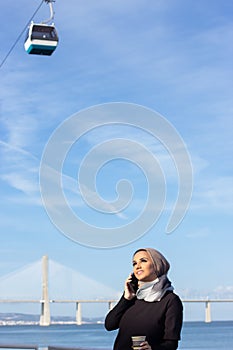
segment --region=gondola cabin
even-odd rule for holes
[[[24,46],[25,49],[28,54],[42,55],[46,55],[48,56],[52,54],[55,50],[58,44],[58,37],[56,29],[54,25],[40,24],[36,24],[32,22],[28,30],[25,41]]]

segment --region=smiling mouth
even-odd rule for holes
[[[141,275],[143,272],[143,270],[140,270],[136,272],[137,275]]]

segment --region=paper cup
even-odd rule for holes
[[[146,336],[133,336],[131,337],[132,341],[132,347],[134,350],[138,350],[140,347],[140,345],[144,340],[145,342]]]

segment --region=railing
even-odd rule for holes
[[[38,346],[37,345],[33,345],[17,344],[0,344],[0,348],[5,349],[23,349],[38,350]]]
[[[10,349],[25,350],[23,349],[32,350],[37,350],[40,348],[36,345],[32,345],[18,344],[0,344],[0,349]],[[48,345],[47,350],[83,350],[83,348],[66,347],[54,346],[49,346]],[[95,350],[93,349],[88,349],[91,350]]]
[[[51,350],[84,350],[84,348],[80,348],[68,347],[52,346],[48,346],[48,348],[46,349]],[[94,349],[88,348],[88,350],[96,350]],[[86,347],[85,350],[87,350]]]

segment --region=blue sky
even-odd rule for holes
[[[13,271],[22,271],[46,254],[54,261],[116,291],[122,290],[124,281],[131,269],[131,256],[138,247],[150,246],[161,250],[171,263],[170,278],[181,297],[233,297],[232,256],[232,208],[232,117],[233,67],[232,62],[233,6],[231,1],[204,0],[200,1],[183,0],[149,1],[128,0],[108,1],[68,1],[57,0],[55,4],[55,22],[59,35],[59,46],[51,57],[28,55],[23,49],[24,34],[1,68],[0,103],[0,172],[1,208],[0,281],[6,281],[6,276],[18,275]],[[57,229],[50,220],[42,203],[39,182],[39,168],[44,149],[52,132],[71,116],[90,107],[111,102],[122,102],[139,105],[160,113],[177,131],[184,142],[190,155],[193,169],[193,190],[191,203],[181,224],[170,234],[165,233],[173,204],[176,199],[178,188],[177,172],[168,152],[159,142],[140,130],[123,126],[107,127],[92,132],[74,145],[64,166],[64,190],[76,214],[91,224],[104,227],[126,224],[138,215],[142,204],[146,199],[147,183],[140,169],[125,159],[114,160],[103,167],[96,178],[96,190],[107,201],[114,201],[116,183],[123,178],[128,179],[134,188],[132,201],[126,209],[116,215],[99,213],[86,205],[76,188],[78,170],[85,154],[93,147],[108,139],[125,138],[139,142],[156,154],[165,175],[167,188],[165,206],[158,220],[150,230],[135,241],[122,246],[109,249],[99,249],[82,245],[68,238]],[[3,59],[41,1],[23,0],[19,2],[9,0],[0,4],[1,31],[0,61]],[[33,20],[38,23],[48,17],[48,6],[44,3]],[[24,281],[18,278],[18,289],[23,289]],[[222,317],[228,317],[226,308]]]

